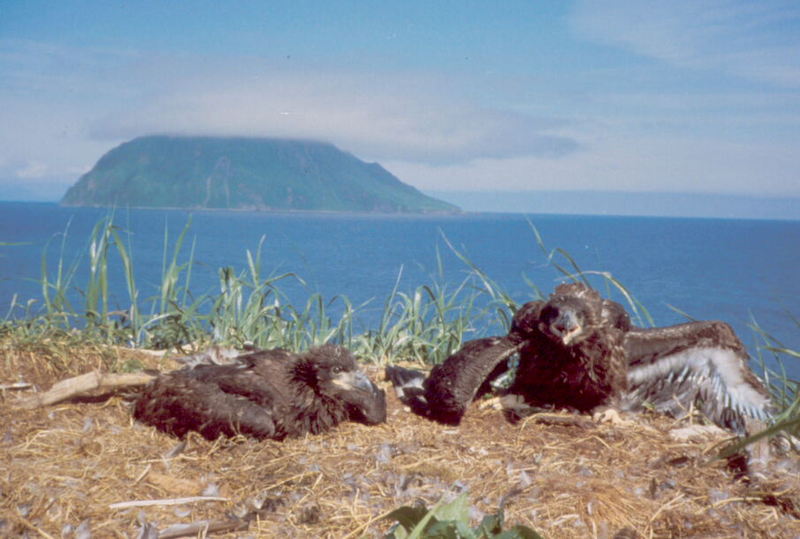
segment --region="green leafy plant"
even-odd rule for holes
[[[497,513],[485,516],[477,527],[470,528],[469,503],[466,492],[447,503],[441,501],[430,509],[423,506],[403,506],[390,513],[384,518],[397,521],[383,538],[388,539],[431,539],[435,538],[448,539],[542,539],[542,536],[530,528],[523,525],[516,525],[504,531],[504,511],[502,502]]]

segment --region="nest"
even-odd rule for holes
[[[800,461],[795,455],[775,459],[754,477],[739,477],[726,462],[712,458],[728,437],[719,430],[701,430],[686,439],[677,439],[674,429],[684,425],[660,416],[638,416],[624,426],[572,420],[568,413],[534,417],[515,425],[506,422],[499,411],[474,405],[457,429],[433,423],[405,411],[387,385],[389,416],[386,424],[370,427],[348,422],[325,434],[280,442],[227,439],[210,442],[192,435],[184,443],[131,420],[130,400],[118,393],[28,410],[18,404],[39,387],[45,389],[62,378],[132,360],[162,370],[174,367],[168,359],[121,349],[62,350],[58,359],[40,350],[20,350],[8,345],[0,348],[5,390],[0,398],[0,536],[79,537],[86,530],[98,537],[133,537],[156,528],[164,536],[330,537],[335,538],[381,537],[392,524],[384,515],[401,506],[424,503],[429,506],[468,491],[474,524],[504,504],[506,523],[527,525],[546,537],[797,537],[800,533],[800,486],[796,479]],[[21,381],[32,384],[32,388],[10,388]],[[383,380],[375,370],[372,379]]]

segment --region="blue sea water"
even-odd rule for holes
[[[548,294],[561,278],[537,243],[531,224],[539,231],[548,249],[562,248],[585,270],[606,271],[622,282],[649,311],[659,326],[686,321],[671,305],[697,319],[721,319],[731,324],[754,355],[761,342],[749,326],[753,320],[789,349],[800,350],[800,277],[800,221],[782,221],[502,214],[479,214],[444,216],[391,216],[307,213],[201,212],[116,209],[114,220],[130,243],[137,279],[143,297],[156,293],[160,279],[166,229],[172,243],[191,217],[183,257],[185,261],[192,242],[195,246],[192,289],[197,295],[218,290],[217,268],[230,265],[239,270],[246,269],[246,250],[255,251],[264,236],[262,263],[264,274],[294,272],[307,284],[284,286],[294,304],[303,304],[314,291],[328,298],[344,294],[355,306],[364,303],[359,320],[363,330],[376,326],[377,316],[399,277],[401,289],[408,290],[437,281],[458,285],[470,269],[447,247],[448,240],[520,303],[534,297],[528,280]],[[105,209],[61,207],[46,203],[0,202],[0,317],[6,313],[15,294],[18,300],[41,297],[40,283],[42,255],[46,245],[51,273],[60,257],[63,238],[65,263],[84,258],[92,227],[109,212]],[[123,307],[126,294],[120,271],[112,277],[112,290]],[[786,365],[792,377],[800,379],[800,360]],[[87,270],[77,272],[77,284],[85,281]],[[437,251],[443,263],[443,275],[438,275]]]

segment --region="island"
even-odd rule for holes
[[[246,210],[375,212],[384,213],[452,213],[460,211],[458,207],[426,195],[400,180],[377,163],[367,163],[329,143],[317,141],[274,138],[201,137],[152,135],[136,138],[109,151],[67,191],[61,202],[64,206],[98,206]]]

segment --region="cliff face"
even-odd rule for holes
[[[425,195],[403,182],[376,163],[366,163],[330,144],[310,141],[258,138],[226,138],[149,136],[135,139],[109,151],[66,192],[61,204],[76,206],[168,207],[187,208],[270,210],[307,210],[375,212],[455,212],[457,207]]]

